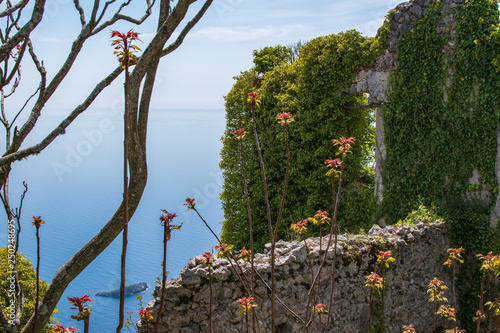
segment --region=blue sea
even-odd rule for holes
[[[16,204],[22,191],[22,182],[26,181],[29,188],[22,208],[22,230],[20,240],[20,252],[36,263],[36,246],[35,229],[31,224],[32,216],[41,216],[46,223],[40,228],[41,242],[40,278],[50,282],[56,271],[99,231],[106,224],[121,202],[123,190],[123,116],[120,110],[88,110],[69,127],[66,134],[60,137],[39,155],[14,163],[10,183],[12,204]],[[222,175],[218,166],[221,141],[225,124],[223,110],[151,110],[148,132],[148,183],[140,204],[129,226],[126,284],[147,282],[151,288],[142,294],[145,305],[149,300],[157,278],[161,273],[162,251],[162,228],[159,223],[162,208],[178,214],[173,224],[182,224],[182,228],[173,232],[168,246],[167,269],[170,273],[169,278],[175,278],[191,257],[211,250],[217,242],[193,211],[187,211],[183,205],[186,197],[194,197],[198,203],[197,207],[216,233],[220,232],[223,216],[219,197],[222,185]],[[118,289],[120,284],[120,260],[122,241],[121,235],[70,284],[58,304],[57,320],[65,326],[74,326],[83,332],[83,325],[69,317],[77,311],[71,309],[66,297],[80,296],[89,293],[93,299],[90,331],[107,333],[117,331],[119,299],[92,296],[97,292]],[[64,118],[64,113],[59,111],[46,111],[27,144],[36,143]],[[134,295],[126,298],[125,311],[134,313],[133,319],[137,320],[138,301]],[[0,246],[7,244],[7,219],[2,213],[0,220]]]

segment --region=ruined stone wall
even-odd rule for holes
[[[356,78],[351,88],[350,93],[369,93],[368,103],[377,107],[376,112],[375,182],[375,192],[378,202],[382,203],[384,187],[383,181],[384,171],[384,161],[387,154],[384,139],[384,126],[382,106],[388,102],[390,74],[397,66],[398,43],[401,37],[414,29],[418,20],[425,16],[431,0],[411,0],[397,6],[385,24],[391,28],[386,41],[387,47],[377,59],[373,67],[362,70]],[[443,17],[436,28],[437,33],[446,37],[449,40],[442,53],[455,52],[455,43],[454,39],[457,22],[456,18],[459,13],[460,5],[466,0],[441,0]],[[475,169],[469,180],[470,185],[480,185],[478,191],[470,190],[462,195],[465,202],[479,202],[488,208],[491,204],[490,193],[490,186],[483,184],[479,184],[479,173]],[[495,227],[500,220],[500,192],[490,215],[490,225]],[[497,130],[497,147],[496,166],[497,184],[500,188],[500,125]],[[448,88],[454,71],[451,67],[448,71],[449,76],[446,83]],[[444,101],[447,101],[446,89],[444,89]],[[378,224],[385,226],[383,218]]]
[[[402,325],[414,324],[418,332],[430,332],[432,323],[432,304],[428,302],[427,285],[432,278],[438,277],[450,286],[450,277],[443,270],[443,264],[449,244],[447,226],[442,222],[426,225],[419,223],[415,227],[392,226],[382,229],[375,225],[368,235],[360,236],[345,235],[339,236],[338,259],[331,328],[328,332],[367,332],[369,323],[369,288],[365,286],[365,277],[373,271],[381,273],[375,255],[379,250],[391,250],[396,260],[393,268],[387,272],[388,288],[386,298],[386,332],[401,332]],[[167,281],[166,302],[161,318],[160,332],[208,332],[209,286],[206,266],[200,263],[201,255],[189,260],[188,265],[182,269],[179,278]],[[311,278],[311,271],[303,242],[287,242],[279,241],[276,250],[276,266],[277,296],[303,319]],[[239,317],[238,299],[247,296],[227,260],[218,258],[213,266],[213,332],[245,332],[245,317]],[[270,291],[258,280],[255,288],[258,317],[263,332],[270,332]],[[281,305],[277,302],[277,332],[290,332],[301,331],[302,324]],[[330,277],[333,258],[333,245],[328,250],[327,268],[323,270],[318,303],[328,304],[331,281]],[[256,269],[270,284],[270,257],[268,249],[266,254],[256,254]],[[311,238],[306,241],[311,250],[310,257],[315,272],[319,265],[319,238]],[[314,320],[310,332],[323,332],[321,323],[326,323],[326,313]],[[154,291],[158,299],[149,302],[147,310],[153,310],[155,319],[159,307],[160,285]],[[250,264],[240,260],[240,264],[249,277]],[[323,252],[328,239],[323,239]],[[146,332],[144,325],[139,331]],[[448,292],[448,298],[453,299]]]

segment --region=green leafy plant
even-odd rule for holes
[[[413,325],[404,325],[402,326],[403,330],[403,333],[416,333],[416,331]]]
[[[170,213],[166,210],[162,210],[163,214],[159,218],[160,222],[163,227],[163,252],[162,273],[161,294],[159,312],[159,318],[162,312],[165,298],[167,273],[166,269],[167,251],[167,246],[168,242],[171,238],[171,234],[172,230],[179,230],[182,225],[175,225],[171,224],[172,220],[177,217],[176,213]],[[155,323],[154,332],[157,333],[159,328],[159,324],[160,320],[158,318]]]
[[[427,293],[429,294],[429,302],[433,302],[433,321],[432,332],[436,332],[437,314],[439,303],[446,302],[448,301],[446,297],[444,297],[444,291],[449,289],[444,283],[436,277],[430,281],[428,285]]]
[[[380,251],[377,255],[377,261],[380,265],[382,269],[382,276],[384,280],[385,281],[386,281],[386,277],[387,271],[395,260],[392,256],[392,252],[390,251]],[[381,309],[380,329],[380,333],[384,331],[385,308],[385,286],[381,291],[381,303],[382,311]]]
[[[385,279],[374,272],[367,276],[365,276],[366,281],[364,285],[370,288],[370,293],[369,302],[370,306],[369,311],[369,330],[373,329],[372,328],[373,308],[373,294],[374,290],[377,294],[381,295],[382,294],[385,287]]]
[[[52,327],[54,332],[59,333],[69,333],[76,332],[77,330],[75,327],[71,326],[70,326],[66,328],[62,325],[58,324],[53,324]]]
[[[149,333],[149,323],[154,319],[152,313],[152,311],[144,309],[141,295],[139,295],[135,298],[138,300],[139,305],[138,314],[139,314],[139,318],[142,322],[146,324],[146,333]],[[133,312],[127,312],[127,316],[124,321],[124,327],[125,327],[131,332],[136,332],[138,328],[137,327],[137,323],[136,321],[132,319],[132,316]],[[158,279],[157,283],[161,285],[161,274]],[[136,330],[133,331],[132,328]]]
[[[209,332],[213,332],[212,327],[212,306],[213,300],[212,279],[212,266],[214,262],[213,255],[211,252],[205,252],[203,255],[202,263],[208,267],[208,271],[207,273],[209,277],[209,310],[208,314],[209,322]]]
[[[452,268],[452,290],[454,305],[454,309],[457,309],[457,298],[455,285],[456,275],[456,268],[459,263],[464,263],[464,261],[462,257],[462,252],[465,252],[464,248],[460,247],[461,248],[452,248],[448,249],[449,256],[447,260],[445,261],[444,265],[449,267]],[[457,329],[457,323],[455,318],[455,329]]]
[[[418,20],[414,29],[398,39],[397,67],[391,75],[388,92],[389,101],[383,109],[384,125],[384,141],[388,154],[384,164],[384,200],[382,210],[390,224],[400,220],[422,204],[429,208],[434,203],[438,215],[451,225],[452,246],[464,246],[472,253],[489,253],[498,243],[498,238],[491,237],[491,231],[488,226],[491,209],[498,192],[495,165],[497,147],[496,130],[499,121],[500,93],[498,63],[498,55],[500,19],[497,2],[488,0],[463,1],[457,9],[457,24],[453,28],[453,47],[448,44],[450,37],[447,30],[437,28],[444,15],[443,1],[431,3],[424,17]],[[457,282],[461,296],[458,317],[463,327],[469,331],[474,331],[477,325],[472,320],[477,307],[477,297],[482,279],[475,262],[471,259],[459,273]],[[471,186],[471,178],[478,175],[478,182]],[[480,196],[489,192],[489,200]]]
[[[500,255],[493,255],[493,251],[484,256],[481,254],[476,255],[477,258],[482,261],[480,271],[483,273],[481,287],[481,291],[479,295],[480,302],[479,303],[479,309],[476,313],[474,320],[477,324],[477,332],[480,332],[481,323],[486,317],[486,313],[484,310],[484,306],[490,307],[488,315],[489,319],[489,329],[490,333],[494,328],[493,326],[496,326],[496,330],[500,330],[500,326],[497,319],[495,325],[493,322],[495,317],[497,317],[500,313],[497,309],[498,309],[499,300],[497,292],[497,278],[500,274]],[[488,301],[485,303],[485,284],[487,280],[488,297]]]
[[[257,305],[253,304],[254,298],[252,297],[248,297],[246,298],[242,298],[237,300],[239,306],[243,307],[240,311],[240,317],[244,315],[245,316],[246,326],[246,332],[248,333],[249,331],[249,324],[248,315],[252,313],[252,311],[256,306]]]
[[[89,293],[80,297],[67,297],[67,300],[75,307],[70,309],[78,309],[78,315],[72,315],[71,318],[80,321],[84,321],[84,332],[89,333],[89,326],[91,310],[91,305],[86,305],[84,303],[95,302],[89,298]]]
[[[443,220],[436,212],[436,207],[432,204],[431,208],[427,208],[421,201],[416,210],[411,211],[403,220],[398,221],[397,225],[411,226],[415,226],[418,222],[428,223],[432,223],[439,220]]]
[[[41,226],[41,225],[45,223],[41,218],[40,216],[37,217],[33,216],[33,220],[32,224],[34,225],[36,229],[37,249],[36,275],[36,296],[35,301],[34,318],[34,322],[37,322],[38,310],[39,301],[40,295],[40,279],[39,275],[40,255],[40,241],[39,230]],[[35,332],[35,326],[33,326],[33,333]]]
[[[34,313],[35,309],[36,291],[36,270],[30,261],[20,253],[17,253],[16,262],[18,283],[23,296],[24,309],[19,319],[19,329],[22,329]],[[13,276],[9,270],[1,269],[0,272],[0,306],[3,312],[7,313],[8,307],[11,306],[11,301],[13,298],[11,284],[13,280]],[[5,247],[0,248],[0,267],[9,267],[9,260],[11,260],[9,249]],[[43,296],[48,287],[48,283],[40,279],[39,282],[39,295]],[[53,319],[51,319],[50,324],[43,329],[43,333],[47,333],[52,331],[49,325],[53,323]]]

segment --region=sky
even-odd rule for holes
[[[393,8],[400,2],[392,0],[313,0],[309,1],[289,0],[215,0],[205,15],[175,52],[162,59],[151,106],[156,109],[182,110],[187,109],[194,110],[209,109],[224,110],[224,96],[230,91],[234,76],[252,67],[252,51],[266,46],[285,45],[356,28],[366,36],[374,36],[381,25],[388,10]],[[85,46],[67,79],[47,106],[66,112],[82,101],[96,84],[118,64],[110,44],[109,31],[104,31],[99,35],[92,38]],[[37,32],[33,36],[33,42],[51,77],[63,62],[79,29],[79,20],[72,0],[50,0],[47,5],[45,16]],[[116,80],[94,104],[94,108],[121,108],[123,97],[121,80]],[[126,32],[130,29],[142,33],[140,47],[145,47],[153,34],[156,26],[155,12],[150,19],[140,26],[124,23],[117,24],[114,29]],[[138,18],[144,10],[144,1],[133,0],[127,13]],[[192,17],[204,1],[198,0],[187,17]],[[25,93],[36,87],[37,79],[34,75],[31,84]],[[25,77],[36,74],[25,68]],[[22,99],[17,99],[11,103],[18,106]]]

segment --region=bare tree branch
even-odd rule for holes
[[[130,125],[129,163],[130,167],[129,194],[128,198],[129,206],[128,215],[132,217],[140,201],[147,182],[146,139],[148,115],[158,62],[166,43],[182,22],[194,0],[178,0],[174,8],[170,11],[170,0],[162,0],[160,6],[160,14],[157,33],[145,50],[131,74],[129,97],[131,108],[129,117]],[[131,0],[122,3],[110,20],[100,23],[109,7],[116,0],[108,0],[99,15],[99,0],[94,0],[94,5],[90,21],[83,25],[82,30],[74,42],[64,63],[47,86],[45,69],[33,53],[32,58],[40,74],[41,82],[37,99],[26,122],[14,136],[12,143],[0,160],[0,189],[7,184],[5,182],[10,172],[12,162],[40,152],[57,137],[65,132],[66,128],[83,112],[87,109],[100,93],[124,70],[120,66],[103,80],[97,84],[87,98],[68,115],[65,120],[39,143],[23,150],[19,150],[24,140],[34,127],[44,106],[54,93],[66,76],[87,39],[120,20],[140,25],[151,14],[154,1],[146,0],[148,6],[142,18],[136,19],[121,14],[121,10],[129,4]],[[40,333],[48,321],[54,309],[69,283],[77,276],[116,238],[123,228],[123,202],[108,222],[88,243],[57,271],[38,307],[38,315],[36,321],[33,316],[23,329],[23,333],[33,332]],[[14,42],[15,38],[27,38],[43,15],[45,0],[36,0],[35,7],[29,24],[24,25],[12,38],[6,38],[6,43],[0,47],[0,61],[6,59],[12,49],[19,42]],[[207,0],[205,4],[183,30],[183,36],[175,48],[179,46],[187,33],[199,20],[213,0]],[[84,11],[79,9],[79,0],[74,0],[75,5],[80,14],[80,23],[85,21],[81,19]],[[32,50],[28,42],[28,47],[31,54]]]
[[[158,30],[155,36],[143,53],[136,66],[131,74],[131,82],[141,82],[147,71],[148,66],[153,63],[155,58],[159,55],[165,44],[184,18],[193,0],[184,0],[177,3],[164,23]]]
[[[8,85],[16,73],[17,73],[27,45],[27,40],[25,40],[15,60],[14,68],[11,71],[11,72],[5,80],[2,76],[1,88],[2,86]],[[7,71],[5,71],[4,75],[7,75]],[[8,63],[8,60],[4,62]]]
[[[175,41],[166,48],[163,50],[161,55],[162,57],[174,51],[181,45],[183,41],[186,36],[190,31],[199,21],[202,18],[206,11],[210,6],[213,1],[214,0],[207,0],[200,10],[193,19],[189,22],[188,22]]]
[[[126,15],[119,14],[124,7],[128,6],[131,0],[127,0],[129,1],[122,3],[118,10],[111,19],[105,22],[93,30],[92,35],[96,34],[120,20],[126,21],[132,23],[136,25],[140,25],[151,15],[152,11],[152,7],[156,1],[154,0],[151,4],[150,0],[146,0],[147,4],[147,8],[145,14],[139,19],[135,19]],[[116,0],[112,0],[107,2],[98,20],[97,21],[97,25],[101,21],[106,10],[108,5]]]
[[[74,4],[76,9],[78,12],[80,17],[80,21],[82,26],[82,28],[86,25],[85,14],[83,9],[80,5],[79,0],[74,0]]]
[[[98,22],[96,22],[96,18],[98,11],[100,3],[100,0],[94,0],[94,4],[93,9],[91,16],[90,23],[93,27],[94,26],[98,24]]]
[[[11,153],[0,158],[0,166],[14,162],[22,159],[34,154],[38,154],[60,135],[64,134],[68,126],[82,113],[86,110],[102,91],[115,80],[123,70],[120,66],[99,83],[96,86],[82,104],[77,107],[48,135],[39,143],[22,150]]]
[[[34,106],[28,119],[23,125],[18,132],[14,134],[11,145],[4,155],[8,155],[18,150],[24,140],[34,127],[41,113],[41,111],[45,104],[55,91],[62,81],[67,75],[81,50],[85,41],[90,37],[90,30],[85,27],[73,43],[71,50],[66,59],[66,60],[60,69],[46,88],[42,90],[37,101]],[[45,87],[45,83],[46,82],[41,82],[41,87]],[[42,76],[42,81],[46,77]]]
[[[47,88],[45,88],[45,78],[46,80],[45,70],[39,62],[31,47],[30,52],[39,72],[41,73],[42,78],[39,98],[35,104],[28,119],[20,129],[19,131],[15,132],[10,147],[3,155],[6,156],[15,153],[15,156],[24,156],[20,158],[30,155],[18,154],[22,143],[35,125],[45,104],[55,91],[59,85],[68,73],[82,48],[85,41],[96,32],[91,33],[93,27],[87,26],[84,27],[79,35],[73,43],[71,50],[65,62],[58,72],[51,81]],[[64,133],[65,127],[61,125],[51,133],[58,132],[56,136],[52,137],[49,135],[47,143],[42,142],[38,145],[23,150],[24,154],[30,151],[34,153],[45,148],[57,136]],[[6,169],[0,168],[0,187],[4,178],[7,173]],[[141,23],[151,14],[151,8],[148,7],[147,13],[141,19]],[[121,6],[119,10],[128,4],[130,0]],[[2,163],[0,160],[0,166],[4,165],[9,162]],[[150,0],[146,0],[148,5],[150,7]],[[108,4],[113,2],[108,1]],[[15,157],[12,161],[16,160]],[[73,116],[71,114],[69,118]]]
[[[117,1],[115,0],[110,0],[106,2],[104,7],[99,17],[95,23],[97,25],[99,24],[103,17],[109,5]],[[97,11],[96,12],[97,14]]]
[[[41,87],[39,86],[35,92],[26,100],[24,104],[15,116],[12,121],[10,125],[11,128],[13,124],[14,124],[19,115],[20,115],[32,98],[36,96],[39,91],[40,91]]]
[[[40,87],[41,93],[45,93],[46,71],[43,65],[39,60],[35,52],[32,44],[31,39],[28,39],[28,50],[35,66],[41,77],[41,81]]]
[[[5,8],[7,9],[2,12],[0,12],[0,18],[10,15],[20,8],[24,8],[28,3],[28,1],[24,0],[20,0],[18,3],[11,7]]]
[[[33,29],[39,24],[42,19],[44,11],[45,0],[35,0],[35,4],[33,10],[31,18],[16,34],[9,39],[4,42],[0,47],[0,62],[5,60],[9,55],[12,49],[30,34]]]
[[[3,312],[1,306],[0,308],[0,324],[1,324],[4,331],[7,332],[9,329],[11,325],[10,326],[10,322],[6,317]]]

